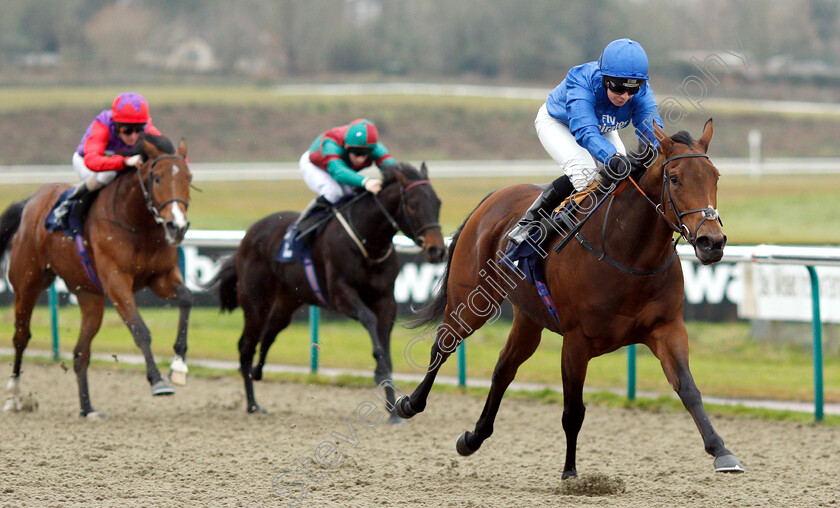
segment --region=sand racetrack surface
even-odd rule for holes
[[[840,429],[748,419],[713,418],[714,425],[748,470],[740,475],[716,474],[689,414],[667,414],[589,406],[579,442],[577,467],[582,479],[608,486],[601,495],[587,496],[560,482],[565,448],[560,405],[509,400],[503,402],[493,435],[474,456],[460,457],[455,450],[455,439],[463,430],[472,429],[485,401],[472,397],[432,392],[427,410],[399,427],[375,420],[383,407],[370,390],[270,382],[257,383],[257,398],[270,415],[246,415],[241,383],[237,378],[193,378],[174,397],[152,398],[141,367],[131,373],[94,367],[89,375],[94,406],[108,416],[104,421],[90,422],[78,417],[76,387],[72,370],[24,363],[22,392],[32,392],[40,407],[35,412],[3,413],[0,435],[3,484],[0,488],[0,506],[303,506],[318,507],[417,506],[496,507],[565,506],[709,507],[728,506],[840,506]],[[333,469],[325,469],[309,459],[316,456]]]

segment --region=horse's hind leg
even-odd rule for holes
[[[240,359],[240,372],[243,378],[246,395],[248,413],[266,413],[256,402],[253,384],[253,360],[257,345],[261,339],[265,341],[263,352],[267,352],[276,335],[288,322],[283,316],[284,309],[276,302],[271,302],[267,297],[255,297],[253,298],[241,298],[244,318],[244,324],[243,331],[238,344]],[[294,308],[289,311],[290,316]]]
[[[477,451],[483,442],[492,435],[496,416],[503,396],[507,388],[513,380],[520,365],[530,358],[540,343],[542,327],[520,312],[516,312],[507,341],[499,356],[492,378],[492,382],[484,408],[477,422],[473,432],[465,432],[459,436],[456,445],[457,450],[462,456],[467,456]]]
[[[654,331],[652,340],[647,344],[651,350],[659,359],[667,379],[680,398],[684,406],[690,413],[701,434],[706,452],[715,457],[714,466],[716,472],[743,472],[744,468],[737,459],[725,446],[723,440],[713,428],[703,406],[701,394],[694,381],[689,368],[688,355],[688,343],[687,332],[683,323],[680,319]]]
[[[91,342],[101,325],[103,315],[105,299],[103,295],[99,295],[87,293],[81,293],[77,295],[82,315],[80,330],[78,340],[74,350],[74,369],[77,379],[80,402],[80,415],[89,419],[100,419],[105,417],[93,408],[90,399],[87,375],[91,352]]]
[[[13,338],[13,342],[15,349],[15,356],[12,375],[7,384],[7,399],[4,404],[3,411],[19,411],[21,407],[20,388],[20,377],[23,354],[31,337],[30,323],[33,309],[42,290],[50,284],[54,277],[36,278],[30,276],[24,281],[12,280],[15,291],[15,332]]]
[[[480,286],[450,283],[448,300],[443,321],[437,328],[435,341],[431,349],[429,366],[423,379],[410,396],[404,396],[397,400],[395,411],[401,418],[410,418],[425,409],[427,399],[439,370],[442,365],[455,350],[459,344],[492,318],[499,316],[501,296],[492,302],[486,295],[497,295]],[[413,365],[417,365],[411,357],[412,346],[424,339],[416,337],[405,351],[406,360]],[[482,304],[487,304],[481,309],[475,308],[475,303],[479,300],[483,300]],[[470,289],[470,294],[459,295],[458,292],[465,292]],[[467,302],[474,303],[470,306]],[[480,299],[475,296],[480,295]]]
[[[290,323],[294,312],[298,307],[294,302],[295,299],[290,298],[278,300],[272,308],[268,318],[265,323],[261,332],[260,341],[260,349],[258,363],[251,370],[251,376],[254,381],[260,381],[263,376],[263,369],[265,365],[268,351],[279,333],[287,327]]]

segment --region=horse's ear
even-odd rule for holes
[[[147,160],[152,160],[158,157],[161,153],[159,149],[152,143],[144,138],[143,143],[143,151]]]
[[[711,139],[713,135],[713,120],[710,118],[704,125],[703,133],[699,140],[696,142],[703,147],[704,153],[708,151],[709,144]]]
[[[177,148],[176,153],[182,157],[186,158],[187,154],[187,144],[184,138],[182,138]]]
[[[424,179],[428,179],[428,170],[425,162],[424,160],[421,164],[420,171],[421,175]]]
[[[411,180],[400,170],[395,166],[390,167],[391,173],[397,182],[401,187],[405,187],[411,183]]]
[[[671,153],[673,145],[673,141],[671,139],[662,129],[656,122],[653,122],[654,129],[654,133],[659,143],[663,153]]]

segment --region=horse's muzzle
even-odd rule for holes
[[[704,235],[697,237],[694,243],[695,255],[702,264],[707,265],[720,261],[722,258],[727,239],[725,234],[722,233],[718,234]]]
[[[189,228],[190,224],[186,222],[186,225],[180,226],[176,225],[174,221],[167,221],[164,225],[166,241],[173,245],[177,245],[182,242]]]
[[[442,261],[444,257],[446,251],[443,246],[432,245],[424,251],[425,256],[427,261],[431,263],[438,263]]]

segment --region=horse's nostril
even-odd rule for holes
[[[713,247],[713,243],[710,238],[706,236],[702,236],[697,239],[695,243],[696,247],[701,250],[705,252],[709,252]]]

